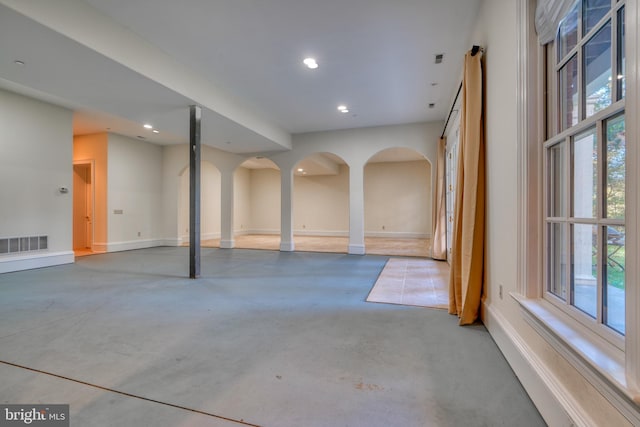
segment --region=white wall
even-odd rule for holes
[[[68,110],[5,91],[0,90],[0,237],[48,236],[48,250],[17,255],[0,255],[0,272],[11,271],[73,262],[72,239],[72,113]],[[57,189],[63,186],[69,189],[68,194],[61,194]]]
[[[203,161],[201,165],[201,240],[220,238],[221,211],[221,176],[219,170],[209,162]],[[189,168],[186,168],[180,176],[179,205],[178,220],[181,242],[189,242],[189,196],[190,198]]]
[[[364,171],[365,231],[366,236],[397,237],[412,237],[425,238],[431,236],[432,212],[431,165],[425,160],[419,161],[372,163],[367,164]]]
[[[235,172],[234,177],[234,229],[235,233],[246,234],[252,228],[251,221],[251,204],[252,195],[251,188],[251,170],[240,166]]]
[[[349,168],[345,165],[340,165],[338,175],[319,175],[305,176],[295,175],[294,180],[293,214],[295,234],[310,235],[348,236],[349,228]]]
[[[251,206],[250,204],[251,215],[250,224],[252,233],[265,234],[280,234],[281,188],[281,175],[279,170],[271,169],[255,169],[251,171]]]
[[[485,46],[486,100],[486,159],[487,181],[485,278],[485,295],[483,321],[548,423],[552,425],[572,425],[567,413],[578,414],[583,421],[572,420],[579,426],[586,420],[594,425],[630,425],[594,387],[537,333],[525,320],[517,302],[509,294],[518,294],[518,248],[517,243],[518,197],[517,184],[519,171],[517,167],[518,122],[516,93],[518,70],[517,64],[518,56],[517,36],[520,26],[517,10],[517,3],[510,0],[486,0],[482,3],[472,43]],[[503,286],[502,297],[499,288]]]
[[[109,134],[108,153],[108,228],[108,251],[114,251],[162,245],[162,170],[163,160],[162,147],[145,142],[114,134]],[[122,214],[114,214],[115,210],[122,210]]]

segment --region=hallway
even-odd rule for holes
[[[196,281],[184,278],[188,269],[188,249],[166,247],[82,257],[75,264],[0,275],[0,398],[4,401],[70,403],[72,425],[92,427],[105,425],[204,426],[260,425],[265,426],[495,426],[499,425],[544,426],[544,422],[483,325],[459,327],[455,318],[440,310],[364,302],[387,257],[271,251],[202,249],[202,278]]]

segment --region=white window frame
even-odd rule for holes
[[[625,108],[626,122],[626,206],[626,334],[621,346],[615,345],[545,298],[544,254],[545,212],[542,205],[545,200],[543,162],[547,112],[545,106],[545,49],[538,44],[533,23],[536,0],[519,0],[517,6],[520,25],[518,35],[518,85],[517,89],[518,117],[518,187],[519,191],[518,210],[518,292],[511,295],[520,303],[524,318],[557,351],[561,354],[600,392],[635,425],[640,425],[640,249],[639,245],[640,219],[640,150],[638,146],[640,131],[638,120],[630,119],[640,117],[640,10],[637,0],[627,0],[625,5],[626,81],[626,99],[623,104],[611,102],[616,105],[606,110]],[[594,124],[600,117],[599,113],[588,119]]]

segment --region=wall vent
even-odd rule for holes
[[[24,237],[18,237],[0,238],[0,254],[13,254],[22,252],[26,252],[44,250],[48,248],[48,236],[28,236]]]

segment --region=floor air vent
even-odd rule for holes
[[[0,254],[12,254],[16,253],[43,250],[48,248],[48,236],[29,236],[27,237],[22,237],[0,238]]]

